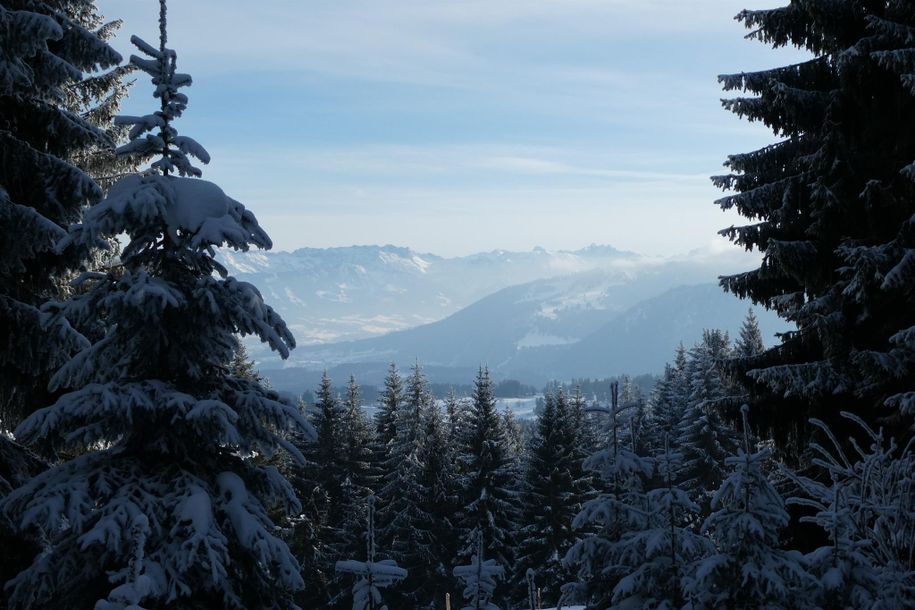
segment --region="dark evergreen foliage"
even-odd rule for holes
[[[485,543],[484,553],[503,566],[514,566],[515,534],[518,510],[517,474],[494,398],[490,376],[487,368],[481,367],[475,381],[474,391],[461,446],[462,504],[458,532],[463,546],[459,557],[470,558],[475,551],[475,544],[481,534]]]
[[[84,27],[100,21],[92,1],[53,1],[5,0],[0,3],[0,233],[0,359],[0,427],[12,428],[27,414],[50,400],[45,388],[52,373],[80,346],[79,337],[60,321],[46,326],[38,309],[47,299],[63,296],[65,280],[86,253],[74,246],[56,251],[55,247],[69,225],[78,220],[83,207],[99,200],[103,191],[77,164],[76,158],[85,150],[111,148],[111,142],[94,118],[80,115],[82,101],[91,102],[93,89],[83,79],[84,73],[94,73],[118,64],[122,58],[96,33]]]
[[[560,389],[555,396],[548,394],[545,398],[545,407],[538,419],[533,437],[527,448],[524,479],[521,496],[522,524],[519,530],[519,559],[514,569],[516,583],[521,584],[520,576],[532,568],[541,591],[541,600],[544,606],[554,606],[561,595],[561,586],[570,580],[572,575],[561,561],[578,537],[572,528],[573,518],[580,510],[590,488],[590,482],[584,475],[582,464],[584,457],[580,448],[584,438],[580,416]]]
[[[857,0],[846,2],[793,1],[785,7],[741,12],[737,17],[752,31],[750,37],[775,47],[794,45],[810,52],[814,58],[796,65],[718,77],[726,91],[742,91],[748,95],[724,101],[724,107],[742,117],[768,125],[779,141],[753,152],[728,156],[730,174],[713,178],[718,187],[735,191],[717,201],[723,209],[735,209],[752,222],[721,231],[735,243],[764,253],[760,268],[722,278],[722,287],[772,308],[798,327],[782,337],[782,344],[757,356],[742,358],[733,365],[754,391],[754,420],[776,437],[782,447],[802,448],[806,418],[814,415],[842,428],[839,411],[849,408],[872,421],[883,418],[900,420],[899,430],[905,429],[915,417],[915,213],[915,78],[915,10],[910,2],[896,0],[877,2]]]
[[[142,117],[128,117],[132,139],[120,151],[148,154],[154,144],[162,156],[148,173],[123,177],[55,246],[57,252],[104,247],[117,235],[126,234],[122,274],[85,272],[77,279],[87,290],[64,303],[54,301],[42,307],[53,328],[105,317],[110,323],[103,337],[93,342],[80,337],[80,352],[55,373],[50,389],[66,391],[53,405],[36,411],[16,428],[20,442],[76,449],[83,453],[36,476],[10,493],[0,505],[18,529],[44,532],[44,551],[7,585],[12,607],[90,607],[111,610],[137,605],[242,608],[290,607],[294,592],[304,586],[297,563],[277,533],[271,510],[295,515],[301,509],[288,482],[272,467],[247,458],[284,448],[301,461],[302,456],[283,436],[284,430],[311,430],[295,407],[253,381],[228,374],[236,334],[255,334],[285,357],[295,342],[285,325],[251,285],[232,279],[215,259],[215,248],[226,245],[239,250],[272,245],[253,215],[214,184],[185,176],[198,174],[187,154],[208,160],[205,149],[188,137],[178,136],[173,125],[188,101],[179,89],[190,84],[190,76],[175,72],[175,51],[166,48],[164,1],[158,49],[135,37],[132,42],[151,59],[132,58],[132,63],[155,79],[161,110]],[[20,161],[41,157],[69,184],[44,181],[44,192],[63,217],[67,212],[64,199],[55,199],[55,189],[65,187],[83,203],[98,190],[84,175],[41,154],[23,149]],[[47,69],[73,75],[73,68],[41,50],[60,28],[49,18],[18,12],[34,41]],[[63,143],[69,131],[86,131],[81,123],[49,117]],[[97,43],[62,33],[61,44],[84,52]],[[45,118],[33,109],[29,121]],[[30,75],[22,63],[18,78]]]

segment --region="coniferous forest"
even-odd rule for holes
[[[256,338],[284,358],[295,346],[294,335],[254,285],[231,277],[217,253],[273,247],[252,211],[202,175],[211,157],[201,142],[179,132],[182,114],[208,111],[189,104],[190,78],[170,45],[167,2],[159,0],[159,40],[131,39],[136,54],[124,59],[108,44],[120,26],[116,15],[102,16],[92,0],[0,0],[0,608],[125,610],[204,609],[502,610],[547,608],[709,610],[770,608],[892,610],[915,606],[915,1],[793,0],[781,8],[742,11],[737,17],[757,44],[804,49],[812,58],[801,63],[720,76],[726,110],[772,131],[768,146],[727,155],[718,206],[747,220],[720,232],[735,245],[762,255],[757,268],[720,277],[721,289],[778,313],[792,327],[768,348],[752,310],[736,333],[710,327],[696,344],[670,345],[668,365],[648,393],[624,375],[596,392],[590,382],[548,384],[535,419],[522,422],[497,402],[495,377],[483,362],[467,391],[437,399],[420,360],[407,370],[391,364],[382,388],[365,396],[357,379],[323,379],[306,400],[272,389],[246,351],[241,338]],[[148,114],[129,117],[118,110],[127,93],[148,99]]]

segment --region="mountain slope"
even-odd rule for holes
[[[689,347],[701,338],[703,329],[716,328],[728,331],[735,337],[752,304],[724,293],[716,283],[677,287],[639,303],[607,322],[574,345],[522,351],[504,369],[503,374],[509,376],[526,376],[551,378],[596,377],[619,373],[660,373],[665,363],[673,359],[674,350],[679,342]],[[775,334],[788,328],[787,324],[773,313],[754,306],[765,342],[770,345],[776,342]]]
[[[294,356],[295,365],[314,370],[344,365],[381,370],[380,363],[394,361],[404,368],[417,361],[435,369],[440,381],[467,381],[447,378],[448,369],[465,372],[485,362],[500,377],[513,377],[532,384],[550,379],[630,373],[659,372],[681,339],[687,346],[700,338],[703,328],[717,327],[736,332],[747,312],[748,304],[723,293],[716,283],[684,286],[659,293],[675,277],[687,281],[693,276],[703,276],[704,270],[676,264],[635,278],[618,272],[595,271],[505,288],[440,321],[419,327],[365,340],[298,348]],[[773,333],[786,327],[771,313],[757,310],[762,330],[771,343]]]
[[[538,279],[570,274],[593,269],[606,269],[640,259],[637,255],[604,246],[593,246],[573,252],[551,252],[538,248],[528,252],[495,251],[454,258],[446,258],[388,245],[319,249],[304,248],[293,252],[268,252],[222,253],[221,260],[231,274],[258,287],[267,301],[285,318],[300,346],[370,337],[439,320],[502,288]]]

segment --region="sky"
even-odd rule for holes
[[[764,126],[749,124],[721,109],[717,74],[765,69],[804,59],[796,49],[773,49],[743,38],[747,30],[732,18],[742,9],[779,6],[771,0],[345,0],[172,0],[169,7],[169,46],[178,51],[178,68],[194,78],[188,109],[175,127],[201,142],[213,157],[203,174],[253,211],[280,249],[390,243],[450,257],[488,250],[576,249],[595,242],[650,255],[673,256],[698,248],[725,251],[732,247],[716,231],[744,220],[713,205],[720,194],[708,177],[722,172],[727,154],[750,151],[776,140]],[[124,20],[114,46],[127,58],[131,53],[130,34],[157,43],[158,0],[97,0],[103,15]],[[143,115],[156,109],[145,74],[136,81],[122,111]]]

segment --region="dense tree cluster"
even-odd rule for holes
[[[910,2],[795,0],[785,7],[740,13],[755,38],[774,46],[797,45],[814,56],[800,65],[720,77],[725,89],[750,95],[725,101],[726,108],[774,129],[778,143],[727,159],[731,173],[714,181],[731,192],[718,202],[753,222],[723,231],[736,243],[764,254],[759,269],[721,279],[725,289],[773,308],[797,327],[767,350],[752,311],[736,336],[710,328],[694,346],[679,346],[662,376],[549,383],[532,422],[521,423],[496,396],[531,392],[516,381],[494,381],[483,366],[463,397],[452,391],[439,401],[418,362],[404,378],[392,363],[382,390],[365,401],[354,378],[339,392],[326,374],[306,401],[273,392],[245,353],[240,337],[252,335],[286,357],[294,337],[254,286],[231,278],[215,256],[218,248],[272,247],[251,211],[199,176],[210,154],[174,127],[188,103],[175,51],[167,47],[166,0],[160,0],[160,44],[131,39],[141,54],[125,65],[107,43],[119,23],[104,23],[90,0],[0,0],[0,537],[0,608],[93,608],[97,610],[351,608],[358,610],[440,609],[463,598],[466,610],[495,610],[580,603],[595,609],[915,608],[915,446],[911,438],[915,393],[915,9]],[[114,117],[132,71],[150,76],[159,109],[140,117]]]

